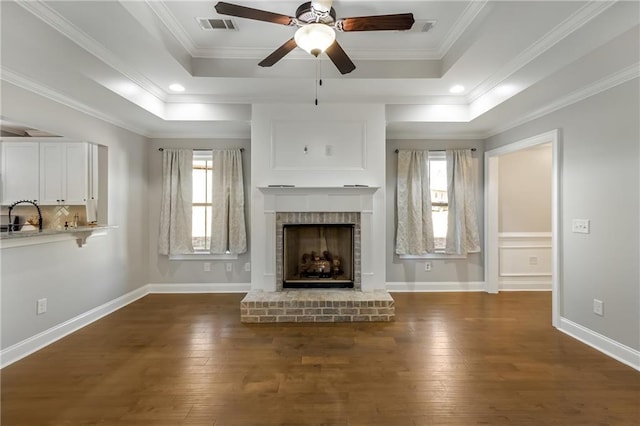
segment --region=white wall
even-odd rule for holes
[[[484,164],[482,160],[484,153],[482,141],[476,140],[388,140],[386,148],[386,167],[387,171],[386,184],[387,193],[386,208],[386,249],[387,281],[400,289],[404,283],[410,283],[409,289],[435,289],[434,283],[448,283],[443,287],[438,287],[439,290],[454,290],[471,289],[466,283],[473,283],[474,288],[479,290],[484,287],[480,284],[484,279],[484,272],[483,259],[481,253],[469,254],[466,259],[440,259],[418,260],[401,259],[395,254],[396,214],[397,158],[396,149],[407,149],[440,150],[450,148],[477,148],[473,155],[473,163],[476,173],[474,177],[477,188],[476,197],[478,212],[478,220],[481,242],[485,231],[482,229],[483,217],[483,172]],[[431,262],[432,269],[429,273],[423,269],[426,261]]]
[[[2,115],[7,119],[21,122],[74,139],[94,142],[108,147],[108,189],[109,223],[118,226],[103,237],[92,238],[80,249],[73,240],[25,247],[1,249],[1,346],[3,350],[15,344],[141,287],[146,284],[147,270],[139,266],[148,264],[148,232],[146,224],[149,216],[146,193],[147,181],[147,151],[145,138],[101,121],[23,89],[2,82]],[[40,298],[48,298],[48,313],[36,317],[36,300]]]
[[[555,129],[560,129],[561,164],[561,266],[560,289],[562,296],[560,310],[561,317],[580,327],[603,336],[637,351],[640,347],[640,210],[640,131],[637,120],[640,115],[639,80],[635,79],[538,119],[495,136],[486,141],[486,148],[491,149]],[[572,218],[590,219],[592,233],[585,235],[571,232]],[[592,310],[594,297],[604,301],[604,316],[595,315]]]
[[[251,174],[250,168],[251,148],[249,140],[181,139],[153,139],[147,150],[149,161],[149,176],[148,199],[149,207],[151,212],[147,222],[149,235],[149,282],[153,284],[212,284],[208,289],[214,291],[218,288],[223,291],[240,287],[233,285],[224,287],[224,284],[244,283],[246,289],[251,279],[251,272],[244,269],[245,263],[250,262],[251,239],[250,216]],[[243,166],[245,197],[245,209],[248,244],[248,249],[247,253],[239,255],[237,260],[214,261],[210,260],[191,260],[185,261],[169,260],[167,256],[159,255],[157,249],[162,183],[162,154],[157,148],[179,148],[210,149],[244,148],[243,156]],[[204,262],[210,263],[210,271],[204,272]],[[226,271],[226,263],[233,264],[231,273]]]
[[[500,156],[499,161],[499,232],[551,232],[551,220],[552,158],[551,145],[547,144]]]
[[[346,184],[362,184],[379,187],[373,198],[372,227],[375,231],[372,240],[375,249],[372,258],[372,272],[367,281],[375,288],[366,288],[363,284],[363,290],[371,290],[385,287],[384,238],[385,218],[385,113],[383,105],[357,104],[338,105],[332,104],[315,106],[310,103],[297,105],[269,104],[254,105],[252,111],[252,156],[251,160],[252,180],[252,288],[261,289],[271,279],[264,266],[267,241],[265,228],[264,197],[257,187],[273,184],[292,184],[298,186],[325,187],[341,187]]]

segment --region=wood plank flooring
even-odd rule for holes
[[[396,321],[387,323],[301,324],[241,324],[239,310],[240,294],[150,295],[2,370],[1,375],[1,422],[2,426],[63,425],[435,425],[635,425],[640,424],[640,373],[551,328],[550,293],[442,293],[396,294]]]

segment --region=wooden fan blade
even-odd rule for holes
[[[343,31],[347,32],[356,31],[371,31],[394,30],[406,30],[410,29],[415,21],[412,13],[404,13],[402,14],[382,15],[358,17],[344,18],[337,21],[336,26]]]
[[[223,2],[218,2],[215,6],[216,12],[223,15],[227,15],[250,19],[284,25],[295,25],[292,17],[262,10],[247,7]]]
[[[356,67],[354,63],[353,63],[346,53],[338,43],[336,40],[332,45],[327,48],[325,52],[340,72],[342,74],[346,74],[352,72]]]
[[[269,67],[273,65],[281,59],[287,54],[297,47],[297,43],[295,42],[294,38],[291,38],[281,46],[260,62],[258,65],[264,67]]]

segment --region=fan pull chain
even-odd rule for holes
[[[316,72],[314,85],[315,93],[315,104],[317,107],[318,103],[318,91],[319,71],[319,61],[320,60],[316,59]]]
[[[317,107],[318,103],[318,86],[322,86],[321,67],[321,60],[317,59],[316,60],[316,80],[314,85],[315,87],[315,104]]]

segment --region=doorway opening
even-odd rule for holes
[[[559,135],[558,129],[519,141],[485,152],[485,288],[488,293],[498,293],[500,289],[501,270],[504,275],[504,264],[501,269],[500,259],[501,250],[500,241],[500,201],[499,196],[500,184],[500,158],[506,155],[548,144],[551,148],[551,237],[550,257],[552,304],[552,324],[556,329],[559,325],[560,311],[559,271],[560,235],[560,180]],[[538,254],[528,256],[529,263],[538,262]],[[540,245],[531,247],[523,246],[523,248],[536,249],[546,248]]]

